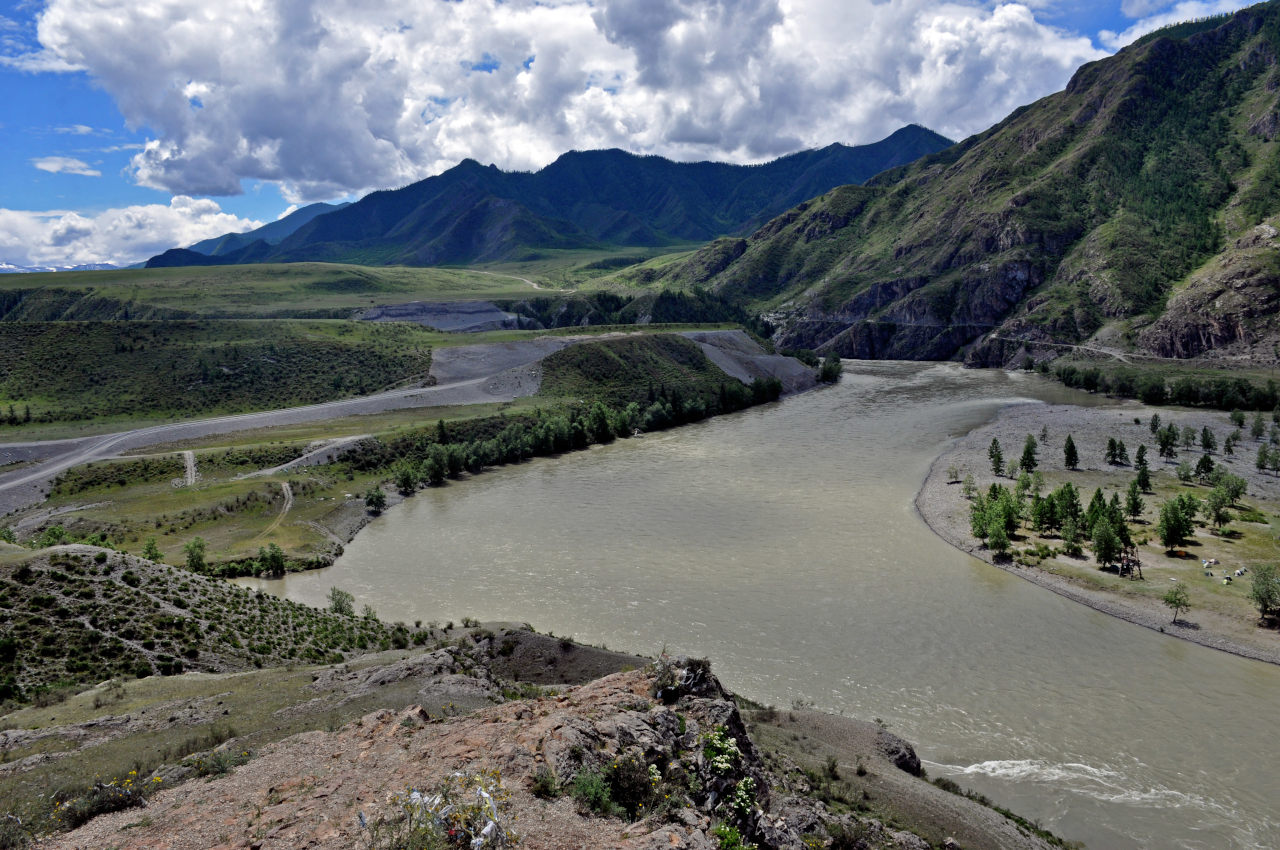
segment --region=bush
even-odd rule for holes
[[[543,799],[552,799],[559,796],[560,791],[559,784],[553,771],[545,765],[538,768],[532,779],[531,790],[534,795]]]
[[[159,777],[144,781],[139,779],[137,770],[133,770],[123,779],[113,779],[108,783],[96,782],[86,791],[73,795],[56,794],[53,815],[54,819],[69,829],[73,829],[102,814],[145,805],[146,798],[158,788],[161,782]]]
[[[656,767],[648,765],[641,757],[632,752],[617,758],[612,764],[607,773],[607,781],[611,800],[624,811],[628,818],[633,820],[642,815],[647,805],[651,806],[657,789],[660,783],[660,775]]]
[[[607,816],[615,815],[619,811],[612,799],[609,786],[601,772],[593,771],[582,771],[576,774],[570,787],[570,794],[577,803],[582,811]]]

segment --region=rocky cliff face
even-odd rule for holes
[[[1280,242],[1276,226],[1265,222],[1233,241],[1221,254],[1191,277],[1186,286],[1172,297],[1164,314],[1139,334],[1139,345],[1150,353],[1165,357],[1245,360],[1254,364],[1273,365],[1280,363],[1280,319]]]

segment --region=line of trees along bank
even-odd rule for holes
[[[442,419],[435,428],[422,429],[390,440],[375,438],[363,441],[344,454],[339,462],[354,473],[389,472],[396,488],[406,495],[423,486],[437,485],[462,473],[583,448],[640,432],[657,431],[779,399],[783,386],[777,378],[761,378],[747,386],[737,381],[722,382],[716,394],[682,392],[679,388],[658,387],[650,390],[648,403],[631,402],[620,408],[598,401],[557,411],[537,409],[532,412],[445,423]]]
[[[1121,368],[1080,367],[1073,364],[1060,364],[1051,369],[1045,362],[1038,365],[1042,373],[1050,374],[1066,386],[1119,397],[1136,399],[1151,405],[1169,404],[1225,410],[1276,410],[1280,402],[1280,390],[1273,379],[1261,385],[1241,377],[1198,378],[1186,375],[1174,378],[1159,372],[1142,372]]]

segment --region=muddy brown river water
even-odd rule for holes
[[[1089,848],[1271,848],[1280,846],[1280,667],[1249,661],[1156,634],[1087,609],[954,550],[935,537],[913,511],[913,497],[931,462],[950,438],[989,420],[1001,405],[1017,400],[1089,403],[1088,398],[1029,376],[935,364],[848,361],[840,385],[694,426],[503,469],[417,495],[368,526],[330,569],[247,585],[320,606],[330,586],[345,588],[388,620],[526,620],[542,630],[645,654],[667,651],[709,656],[727,686],[759,701],[785,707],[799,700],[862,719],[879,718],[916,745],[931,775],[947,776]]]

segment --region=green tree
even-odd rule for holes
[[[1147,493],[1152,492],[1152,488],[1149,468],[1145,465],[1137,467],[1137,472],[1136,483],[1141,491]]]
[[[1082,554],[1081,539],[1079,528],[1076,520],[1072,518],[1067,518],[1062,525],[1061,537],[1063,544],[1064,551],[1068,556],[1078,557]]]
[[[1212,489],[1206,499],[1206,515],[1208,519],[1219,531],[1231,521],[1233,517],[1228,509],[1232,501],[1226,487],[1218,486]]]
[[[1141,496],[1141,488],[1138,480],[1136,479],[1130,483],[1126,495],[1125,510],[1131,520],[1136,521],[1141,515],[1145,507],[1145,503]]]
[[[1245,423],[1245,414],[1238,408],[1231,411],[1229,415],[1229,420],[1234,427],[1238,428],[1243,428]]]
[[[1032,498],[1030,509],[1030,513],[1032,528],[1038,533],[1043,533],[1057,528],[1059,524],[1057,520],[1055,502],[1054,498],[1042,498],[1037,495]]]
[[[1194,471],[1195,476],[1200,480],[1204,481],[1208,479],[1215,469],[1215,464],[1210,455],[1204,454],[1197,462]]]
[[[387,502],[387,496],[380,486],[374,485],[366,492],[364,500],[367,509],[374,514],[379,514],[386,508]]]
[[[1095,522],[1092,534],[1092,547],[1096,558],[1100,565],[1108,565],[1114,562],[1121,552],[1121,542],[1108,518],[1104,515]]]
[[[1008,551],[1010,544],[1009,536],[1005,531],[1003,525],[999,523],[995,523],[991,528],[987,540],[987,545],[989,549],[998,555],[1003,555]]]
[[[408,496],[416,491],[419,478],[418,471],[412,463],[406,459],[401,459],[393,469],[393,481],[399,493],[403,496]]]
[[[1060,526],[1070,519],[1076,522],[1078,526],[1082,512],[1082,508],[1077,490],[1070,482],[1066,482],[1052,493],[1052,498],[1056,501],[1055,509]]]
[[[197,536],[185,544],[183,548],[186,558],[186,567],[193,571],[200,572],[204,570],[206,566],[205,560],[206,546],[206,541],[202,538]]]
[[[1078,466],[1079,460],[1079,456],[1072,435],[1068,434],[1064,442],[1064,463],[1067,469],[1075,470]]]
[[[147,560],[159,563],[163,561],[163,555],[159,548],[155,537],[149,537],[145,542],[141,557]]]
[[[331,587],[327,596],[329,602],[328,607],[331,612],[345,616],[354,616],[354,598],[353,594],[335,587]]]
[[[1149,421],[1149,426],[1150,432],[1154,435],[1158,433],[1161,428],[1161,420],[1158,413],[1153,413]]]
[[[971,533],[978,539],[985,540],[989,532],[987,513],[987,497],[979,491],[970,503],[970,521]]]
[[[1171,424],[1166,427],[1159,430],[1156,435],[1158,451],[1159,455],[1164,458],[1172,459],[1177,457],[1177,445],[1179,436],[1179,432],[1176,425]]]
[[[283,576],[286,570],[286,560],[284,551],[275,542],[271,542],[265,547],[260,547],[258,551],[258,565],[261,572],[270,576]]]
[[[1091,537],[1094,524],[1107,514],[1107,502],[1100,488],[1096,488],[1088,506],[1085,510],[1081,526],[1085,533]]]
[[[1200,437],[1200,445],[1204,453],[1211,454],[1217,450],[1217,441],[1214,432],[1207,427],[1209,426],[1203,426]]]
[[[1193,469],[1187,461],[1181,461],[1176,468],[1176,474],[1180,482],[1187,484],[1191,482],[1193,475]]]
[[[1255,460],[1255,466],[1260,471],[1264,471],[1268,468],[1270,457],[1270,453],[1268,445],[1264,443],[1259,445]]]
[[[1185,450],[1189,450],[1195,445],[1198,435],[1193,425],[1187,425],[1182,428],[1181,437],[1182,446]]]
[[[1128,465],[1130,461],[1126,445],[1123,440],[1117,440],[1116,462],[1120,465]]]
[[[1113,465],[1118,464],[1118,441],[1113,437],[1108,437],[1107,445],[1104,459],[1106,463]]]
[[[1025,441],[1020,463],[1021,468],[1028,473],[1032,472],[1038,467],[1037,451],[1038,445],[1034,435],[1028,434]]]
[[[1249,597],[1258,608],[1261,618],[1265,620],[1280,613],[1280,572],[1274,563],[1262,563],[1254,567]]]
[[[1190,603],[1188,594],[1184,585],[1177,584],[1169,588],[1164,595],[1162,599],[1163,603],[1173,611],[1173,623],[1177,624],[1179,613],[1190,610]]]
[[[1171,550],[1181,545],[1186,537],[1190,532],[1190,524],[1175,499],[1162,505],[1156,528],[1157,535],[1166,550]]]
[[[1002,474],[1004,469],[1004,459],[1002,450],[998,439],[993,437],[988,450],[988,454],[993,474],[998,476]]]
[[[1257,440],[1261,440],[1266,431],[1266,424],[1260,411],[1255,414],[1251,424],[1250,433],[1253,439]]]

